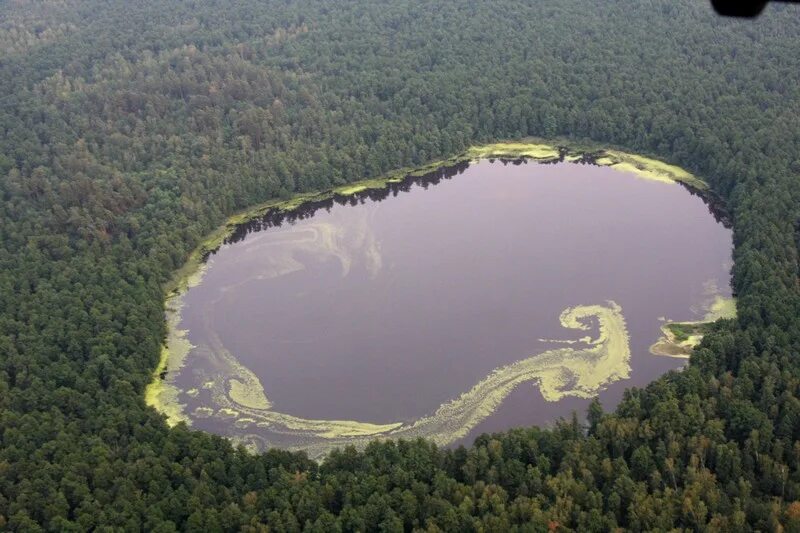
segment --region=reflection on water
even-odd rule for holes
[[[447,180],[464,172],[471,164],[465,161],[448,167],[443,167],[420,176],[410,175],[397,182],[388,182],[385,188],[368,189],[352,195],[346,196],[337,195],[323,200],[307,202],[298,209],[287,212],[276,210],[268,211],[264,216],[255,218],[237,226],[230,236],[225,239],[225,244],[231,244],[243,241],[247,235],[273,227],[279,227],[286,223],[290,224],[310,218],[319,210],[329,211],[335,205],[346,205],[355,206],[368,202],[379,202],[390,197],[395,197],[402,192],[409,192],[415,186],[426,188],[437,185],[443,180]],[[524,160],[514,160],[512,164],[519,164]]]
[[[356,195],[314,203],[292,213],[273,212],[239,227],[209,261],[202,282],[184,295],[180,326],[193,346],[184,367],[169,377],[183,392],[179,399],[195,426],[260,446],[277,445],[318,455],[339,444],[362,444],[375,437],[427,437],[446,445],[482,432],[523,424],[542,424],[584,407],[597,393],[608,408],[619,399],[624,387],[643,385],[682,362],[651,356],[647,348],[659,337],[661,318],[690,321],[718,296],[726,296],[732,244],[729,230],[715,220],[702,200],[675,184],[648,181],[608,168],[559,162],[549,165],[483,161],[449,168]]]

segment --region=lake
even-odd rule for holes
[[[678,184],[648,180],[613,168],[564,162],[549,164],[482,160],[391,185],[389,189],[316,204],[289,216],[273,214],[241,226],[207,261],[202,281],[182,295],[179,327],[192,346],[182,368],[170,371],[193,427],[225,435],[258,448],[273,446],[307,450],[314,457],[342,444],[362,445],[373,437],[430,438],[442,445],[468,443],[478,434],[524,425],[545,425],[576,410],[583,416],[591,398],[598,395],[606,410],[618,403],[625,388],[645,385],[665,372],[682,367],[686,360],[653,355],[648,348],[659,336],[664,320],[700,320],[715,299],[730,296],[731,231],[716,219],[702,198]]]

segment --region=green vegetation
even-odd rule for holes
[[[650,348],[650,354],[689,359],[694,349],[700,345],[706,333],[713,331],[714,323],[721,319],[735,319],[737,314],[736,299],[723,297],[718,294],[713,294],[711,300],[706,307],[705,313],[702,320],[683,322],[668,322],[661,327],[662,335]]]
[[[685,323],[675,322],[665,324],[661,327],[662,335],[650,348],[650,353],[657,355],[680,358],[689,359],[694,348],[698,346],[706,332],[710,330],[710,323],[704,322],[689,322]]]
[[[666,326],[672,333],[677,341],[681,342],[689,340],[691,337],[704,334],[707,328],[706,324],[682,323],[671,323]]]
[[[100,0],[20,1],[4,4],[0,14],[0,506],[0,528],[14,531],[153,530],[253,531],[546,530],[790,530],[800,529],[800,266],[800,142],[800,17],[788,6],[774,6],[756,21],[719,20],[704,2],[655,3],[418,1],[188,2]],[[738,316],[709,326],[686,368],[626,394],[611,414],[594,404],[587,415],[548,429],[527,428],[481,437],[470,447],[443,451],[427,441],[371,443],[364,451],[335,451],[320,465],[302,455],[275,450],[256,456],[224,439],[169,424],[143,400],[166,335],[163,290],[204,238],[233,214],[312,191],[325,191],[463,154],[471,146],[532,137],[594,143],[677,165],[704,180],[727,203],[734,226],[733,286]],[[224,236],[224,230],[205,244],[212,249]]]

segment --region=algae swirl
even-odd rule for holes
[[[465,436],[479,423],[493,413],[517,386],[528,383],[538,386],[547,401],[557,401],[567,396],[591,398],[610,383],[630,377],[630,355],[629,338],[621,308],[611,301],[603,305],[580,305],[564,310],[559,319],[564,328],[589,331],[596,321],[597,337],[579,340],[581,346],[548,350],[496,369],[466,392],[442,405],[431,414],[407,423],[372,424],[353,420],[317,420],[298,417],[274,409],[257,377],[237,361],[222,347],[217,345],[217,370],[206,386],[211,390],[212,406],[197,408],[196,415],[217,416],[230,419],[237,429],[246,431],[239,438],[260,449],[272,445],[262,434],[268,434],[280,440],[285,448],[306,451],[312,457],[321,457],[333,448],[351,444],[360,447],[377,438],[427,438],[443,446]]]

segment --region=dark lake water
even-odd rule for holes
[[[663,320],[697,320],[715,296],[730,296],[731,233],[711,215],[704,201],[679,185],[645,180],[611,168],[565,163],[542,165],[481,161],[432,186],[413,185],[386,199],[320,209],[312,216],[249,234],[238,242],[224,246],[209,258],[203,281],[184,295],[180,326],[194,347],[174,379],[194,426],[265,446],[308,447],[312,455],[337,444],[362,443],[367,436],[429,436],[441,444],[468,442],[478,434],[521,425],[546,424],[577,409],[583,415],[591,397],[598,394],[607,410],[617,403],[626,387],[642,386],[686,361],[652,355],[647,348],[658,338]],[[561,369],[558,358],[596,357],[592,343],[605,319],[629,337],[629,357],[618,356],[613,370],[584,364]],[[609,315],[589,309],[580,320],[588,329],[566,329],[558,319],[566,309],[600,305]],[[515,373],[513,364],[530,357],[529,379],[501,377]],[[548,400],[542,395],[548,381],[555,382]],[[458,398],[486,379],[482,389]],[[332,428],[325,424],[331,420],[344,422]],[[393,425],[378,429],[362,424]]]

